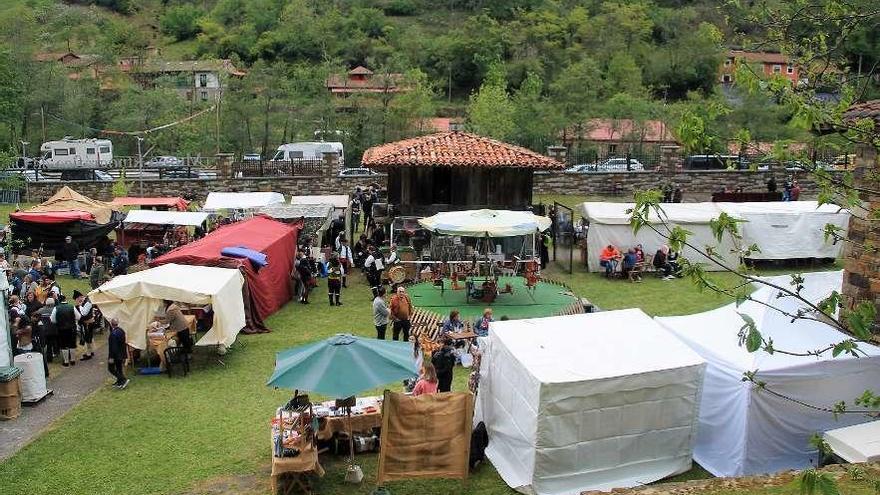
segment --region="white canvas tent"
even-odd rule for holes
[[[738,343],[738,332],[744,323],[738,312],[752,317],[763,336],[772,340],[776,348],[797,352],[815,350],[848,338],[828,324],[803,319],[792,323],[790,318],[758,302],[748,301],[738,307],[731,304],[715,310],[688,316],[657,318],[660,323],[690,346],[708,362],[700,412],[700,425],[694,457],[705,469],[718,476],[740,476],[808,467],[817,454],[809,443],[809,437],[816,432],[866,421],[861,415],[845,414],[835,419],[831,413],[811,409],[754,388],[752,384],[741,380],[745,371],[757,371],[757,378],[779,393],[816,406],[831,407],[839,401],[850,403],[866,390],[875,389],[880,380],[880,348],[865,344],[858,346],[869,355],[859,358],[843,356],[832,358],[828,352],[821,357],[805,357],[759,351],[750,353]],[[842,272],[805,273],[803,296],[814,303],[841,287]],[[755,299],[792,313],[800,307],[794,298],[777,298],[778,290],[763,286],[752,295]],[[767,279],[781,286],[788,286],[790,277],[782,276]]]
[[[141,224],[164,225],[195,226],[199,226],[209,217],[209,213],[200,212],[162,211],[148,210],[131,210],[127,214],[123,222],[125,224]]]
[[[552,222],[548,217],[539,216],[527,211],[518,211],[481,209],[475,210],[444,212],[438,213],[430,217],[419,219],[419,224],[429,231],[446,235],[454,235],[472,237],[490,237],[495,238],[531,235],[542,232],[550,228]]]
[[[291,196],[290,204],[302,206],[311,205],[316,206],[331,205],[333,209],[331,220],[341,215],[345,218],[345,233],[353,233],[352,221],[349,209],[350,201],[348,195],[302,195],[300,196]],[[319,235],[323,235],[324,231],[329,227],[329,221],[327,226],[319,230]]]
[[[840,253],[843,242],[833,243],[824,238],[825,225],[830,224],[842,228],[845,233],[849,223],[850,213],[834,205],[820,205],[815,201],[793,201],[791,202],[765,202],[717,203],[718,208],[732,216],[744,220],[740,225],[743,246],[759,245],[760,252],[750,253],[749,258],[757,260],[777,260],[807,258],[836,258]]]
[[[871,421],[871,422],[830,430],[824,433],[823,438],[830,447],[833,453],[850,463],[880,462],[880,421]]]
[[[213,211],[227,209],[239,209],[246,210],[255,209],[275,204],[281,204],[285,203],[285,198],[281,193],[273,192],[210,192],[207,197],[202,209],[205,211]]]
[[[199,305],[211,304],[214,312],[213,325],[195,345],[230,345],[235,342],[238,333],[245,325],[245,316],[242,292],[244,277],[237,269],[171,264],[167,264],[146,270],[116,277],[89,293],[90,300],[99,307],[106,318],[117,318],[125,331],[129,345],[139,349],[146,349],[146,328],[162,305],[164,299]]]
[[[12,351],[10,339],[11,335],[7,330],[9,327],[7,297],[0,296],[0,325],[0,367],[6,366],[10,366],[12,362]],[[0,292],[7,291],[11,288],[4,272],[0,272]]]
[[[705,363],[699,356],[637,309],[491,323],[489,336],[480,340],[483,351],[480,386],[474,422],[485,421],[490,440],[486,453],[507,484],[525,494],[577,494],[584,490],[632,486],[647,483],[690,469],[696,426],[697,410]]]
[[[582,217],[589,222],[587,237],[587,263],[588,271],[601,271],[605,269],[599,266],[599,254],[609,243],[624,251],[641,243],[646,255],[652,255],[663,245],[669,243],[664,237],[645,226],[635,235],[630,224],[631,213],[626,211],[634,207],[633,203],[586,202],[581,205]],[[714,236],[710,227],[710,221],[718,216],[720,212],[713,203],[670,203],[661,205],[670,226],[679,226],[692,233],[689,242],[701,249],[711,245],[728,266],[735,267],[740,263],[736,244],[731,236],[724,236],[720,244]],[[718,266],[712,263],[704,256],[686,246],[681,255],[693,263],[705,263],[706,270],[720,270]],[[660,219],[653,215],[650,221],[658,223],[657,228],[664,232],[665,227],[659,224]]]

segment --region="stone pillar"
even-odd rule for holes
[[[568,149],[564,146],[547,146],[547,156],[551,158],[560,162],[565,163],[567,159],[567,153]]]
[[[865,249],[865,245],[880,249],[880,220],[864,218],[871,216],[864,211],[854,211],[861,219],[853,215],[850,219],[848,236],[852,243],[845,243],[843,248],[844,274],[842,293],[844,306],[850,308],[862,301],[872,301],[877,308],[877,318],[874,331],[876,334],[880,324],[880,254],[871,249]],[[857,147],[853,175],[857,186],[875,191],[880,190],[880,180],[875,176],[880,171],[877,150],[866,143]],[[880,194],[861,193],[860,198],[864,207],[871,211],[880,211]]]
[[[232,166],[234,159],[234,153],[216,153],[216,162],[217,172],[218,178],[232,178]]]
[[[660,172],[669,175],[675,174],[683,165],[680,155],[680,147],[676,145],[664,145],[660,147],[661,159]]]
[[[339,167],[340,163],[339,158],[339,154],[333,150],[329,152],[323,152],[322,156],[323,160],[323,164],[324,172],[331,177],[336,175],[339,171]]]

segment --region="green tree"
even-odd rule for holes
[[[557,125],[563,132],[563,139],[568,141],[572,132],[577,136],[581,135],[583,126],[588,118],[596,115],[599,97],[605,90],[605,85],[599,65],[592,59],[587,58],[566,67],[550,85],[550,95],[557,109],[556,113],[559,119]]]
[[[543,82],[537,74],[529,73],[526,78],[514,94],[512,98],[514,131],[511,137],[516,142],[525,146],[533,146],[537,144],[546,142],[555,138],[554,133],[556,129],[551,119],[552,112],[549,104],[543,95]]]
[[[514,114],[514,108],[509,96],[503,67],[499,62],[491,66],[482,85],[479,90],[471,95],[467,109],[467,125],[468,129],[478,134],[487,136],[502,140],[509,139],[513,134],[515,129]]]
[[[204,11],[192,4],[182,4],[168,8],[162,16],[160,22],[162,32],[173,37],[178,40],[185,40],[195,37],[199,31],[199,21],[204,15]]]
[[[605,72],[605,86],[607,90],[618,94],[623,93],[633,96],[640,96],[644,94],[645,90],[642,84],[642,71],[632,56],[624,52],[621,52],[614,55],[609,62]]]
[[[412,133],[422,134],[430,130],[424,125],[427,120],[435,115],[436,109],[436,90],[426,74],[419,69],[411,69],[405,73],[403,80],[400,84],[407,90],[395,98],[392,109],[393,126],[396,130],[399,137],[407,136]]]

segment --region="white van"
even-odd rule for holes
[[[326,152],[336,152],[339,157],[339,161],[340,165],[344,165],[344,154],[342,142],[298,142],[296,143],[285,144],[278,147],[276,153],[272,159],[274,161],[286,161],[291,162],[300,161],[323,160],[323,154]]]
[[[45,168],[63,169],[68,168],[97,168],[111,165],[113,161],[112,141],[104,139],[72,139],[67,137],[61,140],[45,142],[40,146],[40,165]]]

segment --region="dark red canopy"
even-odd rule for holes
[[[184,199],[180,197],[117,197],[110,204],[120,206],[136,206],[163,207],[169,209],[175,209],[179,211],[187,211],[188,206],[188,202]]]
[[[79,221],[95,221],[95,217],[92,213],[84,211],[58,211],[56,212],[15,212],[10,214],[10,219],[43,224],[55,224]]]
[[[253,218],[221,227],[201,239],[176,249],[154,260],[151,266],[173,263],[188,265],[217,266],[241,269],[245,275],[250,309],[249,313],[259,321],[247,322],[255,330],[265,329],[262,321],[279,309],[292,298],[290,276],[294,261],[298,234],[302,224],[286,224],[261,215]],[[266,254],[269,264],[257,271],[248,260],[221,256],[221,249],[241,246]]]

